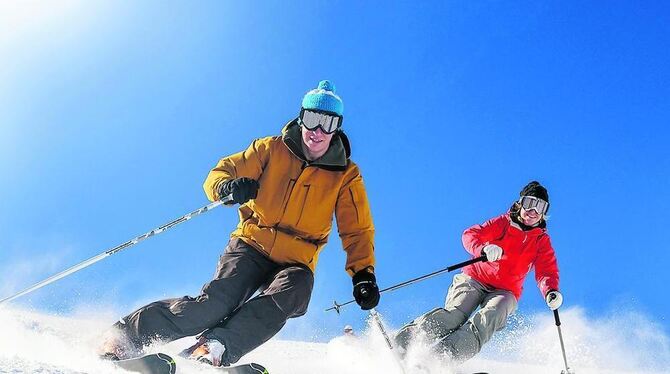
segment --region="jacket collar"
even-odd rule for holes
[[[540,235],[546,233],[547,229],[546,228],[546,221],[542,220],[539,225],[534,227],[528,226],[522,223],[519,219],[518,215],[513,212],[508,212],[507,217],[509,221],[511,226],[516,228],[528,234],[533,235]]]
[[[311,161],[307,160],[302,149],[302,139],[300,127],[296,118],[287,123],[282,130],[282,140],[287,147],[295,156],[308,165],[315,166],[332,171],[344,171],[348,165],[351,152],[350,148],[350,144],[346,135],[340,130],[336,132],[332,139],[328,149],[324,155],[318,159]]]

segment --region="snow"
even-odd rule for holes
[[[104,312],[75,313],[67,316],[58,316],[11,306],[0,310],[0,325],[4,328],[0,339],[0,373],[123,373],[123,371],[97,359],[95,353],[96,342],[115,317]],[[579,307],[562,311],[562,327],[570,366],[578,374],[595,374],[670,373],[670,342],[662,328],[639,313],[624,312],[600,319],[589,318]],[[480,355],[460,366],[439,361],[429,355],[425,347],[419,346],[410,350],[406,362],[406,373],[457,374],[484,371],[499,374],[523,373],[542,374],[558,374],[564,369],[556,328],[550,313],[536,316],[518,316],[511,320],[508,329],[497,336],[489,343]],[[375,326],[369,325],[368,330],[353,338],[342,336],[325,342],[290,341],[274,339],[244,357],[241,362],[255,361],[264,364],[272,374],[305,373],[401,373],[398,363]],[[178,360],[179,373],[221,373],[197,363]],[[192,342],[190,337],[159,347],[150,347],[151,351],[160,351],[174,355]]]

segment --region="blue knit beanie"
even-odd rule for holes
[[[331,112],[336,114],[342,116],[343,112],[343,103],[340,97],[335,94],[335,87],[333,83],[327,80],[321,80],[319,83],[317,88],[310,91],[305,95],[302,101],[302,108],[307,109],[317,110]]]

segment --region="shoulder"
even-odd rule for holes
[[[504,213],[489,220],[491,223],[502,226],[509,226],[512,222],[509,213]]]
[[[283,144],[281,140],[281,136],[269,136],[265,137],[259,138],[253,140],[250,148],[257,152],[267,152],[275,149]]]
[[[547,230],[545,228],[541,234],[540,233],[539,239],[541,243],[551,246],[551,238]]]
[[[360,172],[360,168],[359,167],[353,160],[349,159],[347,162],[347,166],[345,170],[345,171],[354,170],[358,172]]]
[[[254,143],[261,145],[262,144],[271,145],[279,143],[281,143],[281,136],[269,136],[265,137],[254,139]]]
[[[486,221],[482,226],[490,228],[501,232],[504,237],[509,233],[509,228],[512,224],[510,219],[509,214],[506,213],[501,215],[494,217]]]
[[[353,160],[349,159],[348,161],[347,159],[347,165],[344,170],[345,178],[346,179],[351,179],[357,177],[362,177],[362,174],[360,168]]]
[[[350,160],[349,159],[347,165],[343,171],[335,172],[341,175],[342,186],[350,186],[355,184],[362,186],[364,185],[363,178],[359,168],[355,163]]]

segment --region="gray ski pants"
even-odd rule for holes
[[[419,317],[399,330],[395,336],[396,344],[406,350],[414,338],[423,333],[431,341],[436,343],[434,347],[437,353],[447,353],[453,360],[464,361],[477,354],[485,343],[489,341],[494,332],[501,330],[506,326],[506,319],[517,309],[517,300],[511,292],[487,287],[465,274],[462,273],[455,275],[448,292],[444,308],[437,308]],[[481,308],[473,314],[478,307]]]
[[[200,334],[221,341],[226,348],[223,359],[224,364],[233,364],[244,355],[268,340],[282,328],[288,319],[305,314],[309,303],[314,279],[312,271],[301,265],[280,265],[241,240],[233,237],[228,244],[225,252],[220,258],[214,279],[203,286],[201,294],[195,298],[187,296],[154,302],[140,308],[113,325],[138,349],[154,340],[169,341]],[[251,298],[257,291],[261,292]]]

